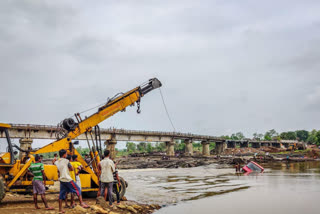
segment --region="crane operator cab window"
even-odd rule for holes
[[[7,128],[3,127],[0,126],[0,132],[1,136],[0,141],[0,165],[8,165],[13,163],[13,157],[12,152],[13,152]]]

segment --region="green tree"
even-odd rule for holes
[[[81,146],[77,146],[79,147],[76,147],[76,149],[78,152],[80,154],[84,157],[85,154],[89,154],[90,152],[89,148],[82,148]]]
[[[317,132],[314,128],[309,134],[307,141],[309,143],[313,144],[317,144],[318,141]]]
[[[162,152],[166,151],[166,144],[163,142],[159,142],[161,143],[157,142],[155,146],[155,150],[158,152]]]
[[[127,152],[130,153],[136,152],[137,147],[135,143],[131,142],[127,142],[126,144]]]
[[[298,130],[296,131],[296,135],[298,139],[299,140],[305,142],[306,142],[309,136],[309,132],[305,130]]]
[[[317,131],[315,136],[316,136],[317,139],[316,144],[319,145],[320,145],[320,130],[318,131]]]
[[[259,133],[254,133],[253,136],[254,139],[257,140],[262,140],[264,136],[263,134]]]
[[[264,139],[268,141],[270,141],[274,139],[277,139],[278,135],[278,134],[274,129],[270,129],[272,130],[267,131],[264,136]]]
[[[296,137],[296,132],[290,131],[286,132],[282,132],[280,135],[280,139],[287,140],[296,140],[297,136]]]
[[[245,137],[242,132],[238,132],[236,133],[231,135],[231,139],[234,140],[241,140],[245,138]]]
[[[200,143],[193,142],[192,144],[194,152],[195,151],[200,151],[202,146]]]
[[[215,148],[216,143],[215,142],[211,142],[209,145],[210,150],[216,149]]]
[[[154,149],[151,143],[147,143],[146,150],[148,153],[154,152],[153,151]]]
[[[224,136],[223,134],[221,137],[220,135],[220,138],[225,139],[231,139],[231,137],[227,135]]]
[[[183,142],[176,141],[174,147],[175,151],[184,151],[185,149],[185,143]]]
[[[137,148],[139,152],[145,152],[147,147],[147,144],[144,142],[140,142],[137,146]]]

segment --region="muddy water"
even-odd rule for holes
[[[215,212],[227,214],[236,213],[242,214],[243,213],[282,213],[299,214],[304,213],[308,214],[319,213],[320,207],[320,162],[308,162],[306,163],[294,163],[290,164],[280,163],[265,165],[266,171],[262,174],[252,174],[248,176],[235,173],[234,169],[227,166],[215,165],[184,169],[160,169],[134,170],[120,171],[121,175],[127,179],[129,183],[127,194],[127,198],[147,203],[157,203],[165,206],[157,213],[215,213]]]

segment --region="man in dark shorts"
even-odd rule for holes
[[[36,209],[40,209],[37,203],[37,195],[40,194],[43,202],[47,210],[53,210],[54,208],[48,206],[45,196],[45,189],[46,177],[44,171],[44,166],[41,162],[40,156],[36,154],[35,159],[35,163],[31,163],[28,173],[29,175],[33,176],[33,182],[32,180],[33,187],[34,201],[35,207]]]
[[[101,173],[100,176],[101,186],[100,184],[101,191],[100,195],[105,197],[105,201],[107,196],[108,196],[108,199],[110,207],[112,207],[113,199],[112,195],[113,183],[114,179],[113,176],[113,172],[115,172],[115,168],[114,163],[109,157],[110,152],[109,150],[105,150],[104,153],[105,158],[98,164],[98,168]],[[109,194],[104,194],[107,192]]]
[[[63,199],[64,201],[66,197],[66,193],[71,193],[71,204],[73,204],[74,197],[73,193],[77,195],[79,199],[80,203],[80,205],[84,208],[89,208],[89,206],[83,202],[80,188],[73,180],[70,175],[70,171],[74,170],[70,162],[66,159],[67,155],[67,151],[62,149],[59,152],[60,159],[54,163],[57,167],[59,172],[60,187],[59,202],[59,213],[66,213],[64,212],[66,211],[62,210],[62,205]]]

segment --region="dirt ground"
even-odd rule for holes
[[[0,204],[0,214],[32,214],[36,213],[45,214],[53,214],[58,213],[59,209],[58,198],[58,194],[50,194],[46,195],[49,206],[54,207],[55,210],[46,211],[43,203],[40,196],[38,196],[38,204],[41,209],[36,210],[34,206],[33,199],[31,195],[26,195],[14,194],[8,193],[5,197]],[[140,204],[136,202],[132,201],[121,201],[120,205],[110,208],[108,204],[103,210],[102,205],[96,205],[96,198],[85,198],[83,201],[92,207],[85,210],[79,206],[73,209],[65,208],[66,214],[85,213],[91,214],[98,213],[120,214],[127,213],[125,214],[134,213],[151,213],[160,208],[160,206],[156,205],[152,205]],[[79,204],[78,200],[76,204]]]

